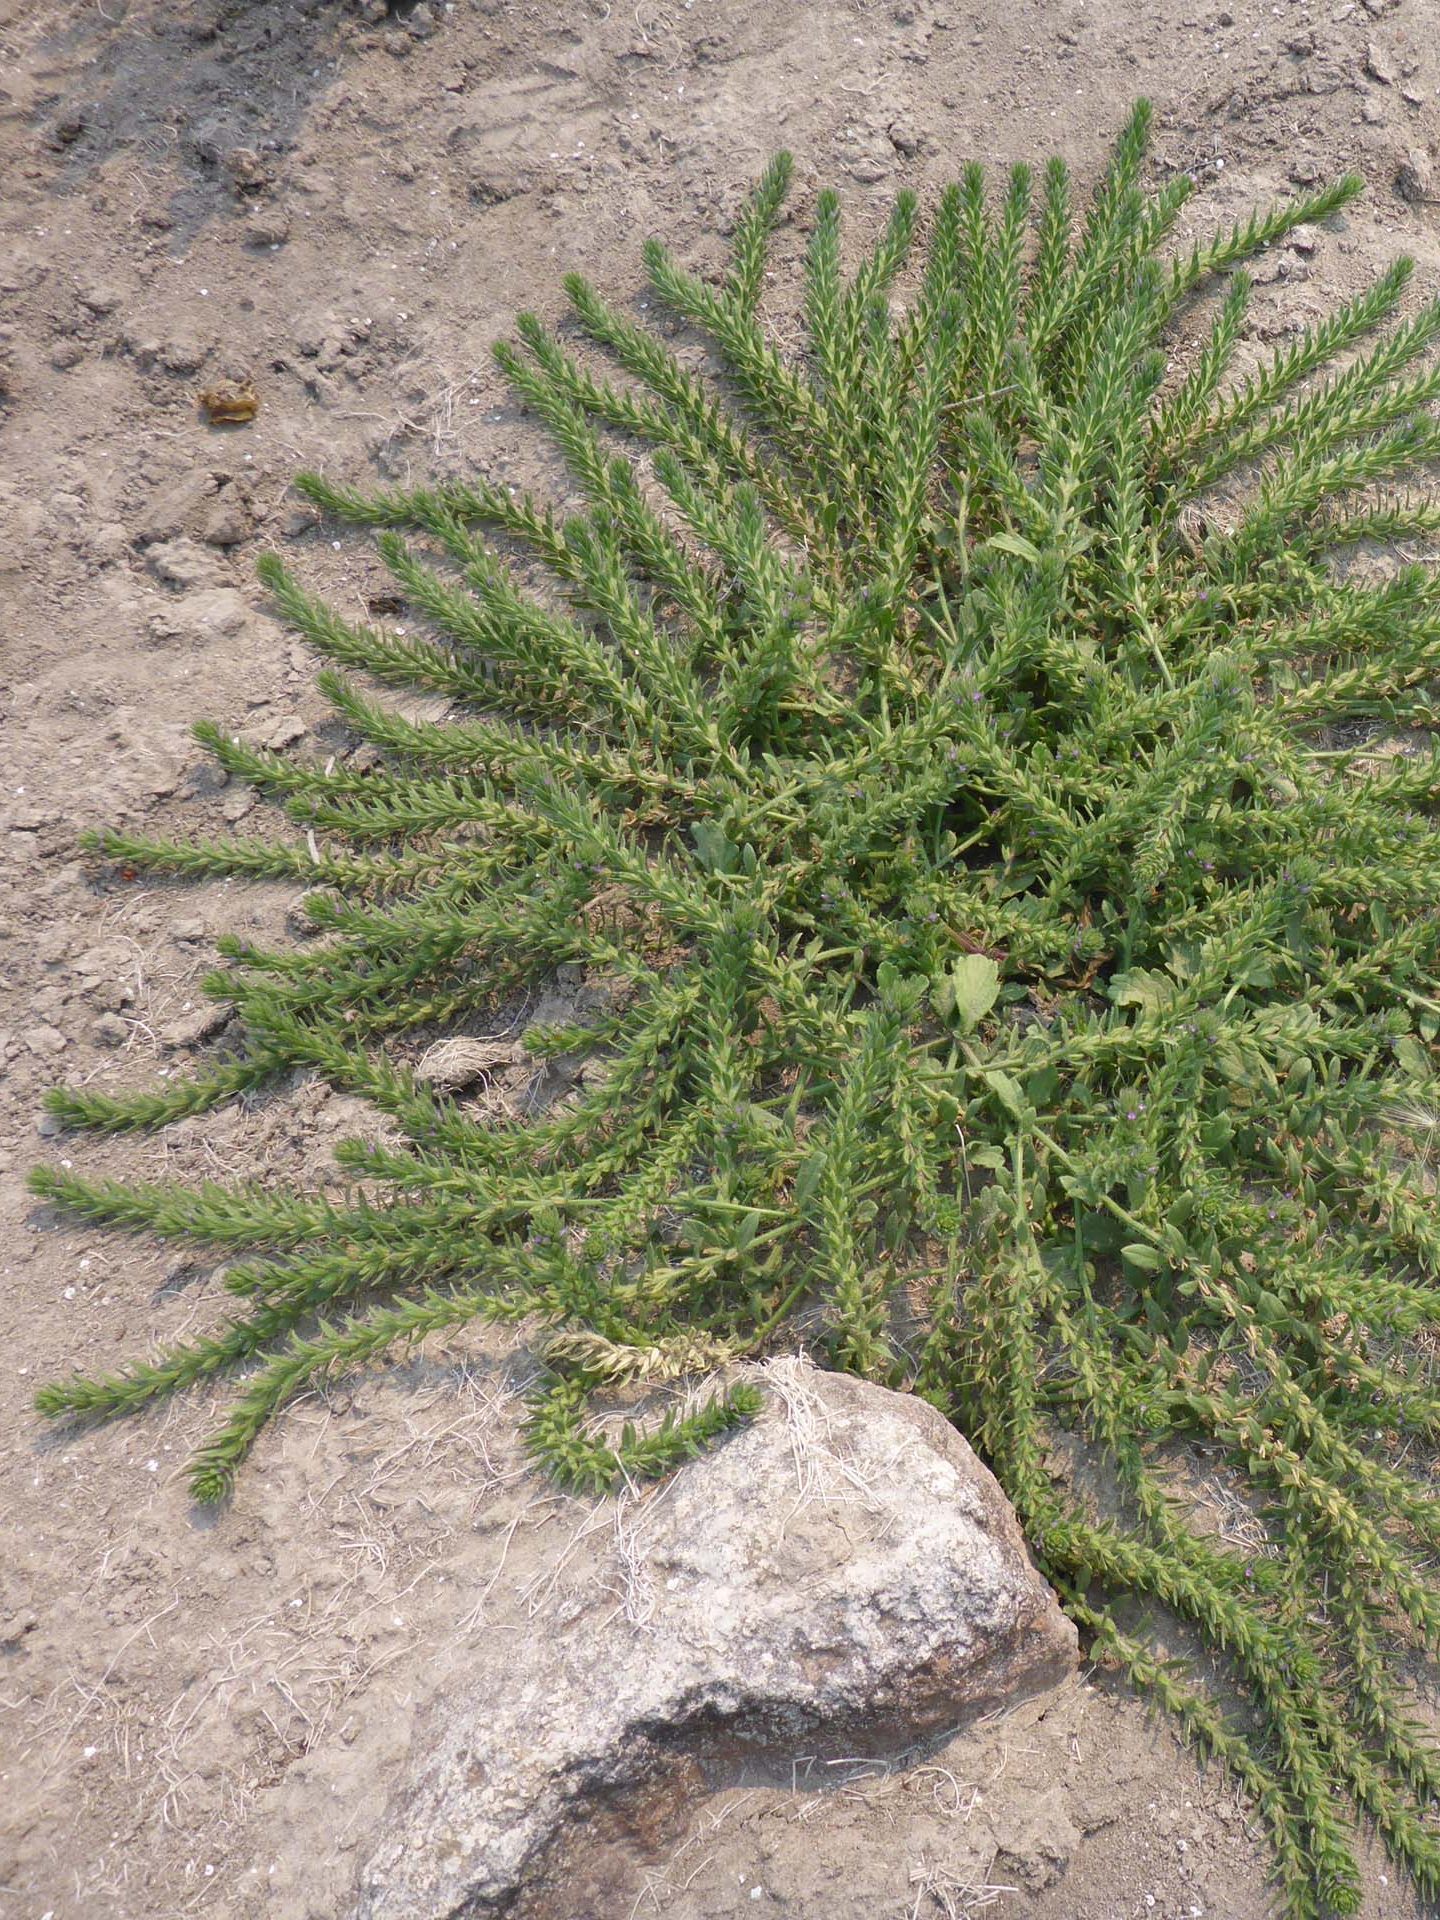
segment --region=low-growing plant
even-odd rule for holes
[[[1427,1896],[1440,1896],[1439,1755],[1414,1720],[1400,1658],[1440,1635],[1439,1516],[1423,1463],[1440,1418],[1431,1372],[1440,1253],[1433,1194],[1440,759],[1417,732],[1436,720],[1440,585],[1424,564],[1356,568],[1355,554],[1440,532],[1440,507],[1393,485],[1440,452],[1437,302],[1396,323],[1409,261],[1233,380],[1251,288],[1240,262],[1353,198],[1355,177],[1162,258],[1192,181],[1141,191],[1149,111],[1141,104],[1082,219],[1063,163],[1014,168],[996,204],[977,165],[942,194],[912,283],[919,208],[909,192],[848,279],[835,195],[820,194],[804,267],[804,352],[778,349],[759,315],[792,163],[778,157],[737,221],[730,270],[710,283],[648,245],[653,295],[709,342],[712,376],[572,276],[570,338],[523,317],[500,362],[564,454],[588,505],[570,516],[482,481],[368,495],[307,475],[299,487],[331,515],[379,530],[380,553],[428,631],[355,625],[309,594],[275,555],[261,569],[284,615],[330,663],[320,686],[379,766],[303,764],[200,730],[224,769],[283,799],[304,839],[167,843],[102,833],[100,852],[153,873],[297,878],[322,941],[275,953],[232,939],[208,991],[236,1007],[242,1044],[195,1076],[134,1097],[60,1090],[50,1109],[81,1128],[157,1127],[307,1070],[374,1104],[403,1143],[340,1148],[356,1196],[99,1182],[45,1168],[34,1188],[86,1216],[239,1253],[224,1282],[244,1307],[225,1328],[116,1375],[46,1387],[48,1414],[111,1414],[249,1362],[239,1398],[194,1465],[194,1494],[219,1499],[268,1419],[293,1395],[404,1342],[475,1320],[539,1323],[547,1372],[528,1427],[535,1451],[564,1481],[591,1490],[667,1469],[755,1408],[743,1376],[696,1413],[607,1437],[591,1413],[596,1394],[714,1371],[798,1335],[846,1369],[923,1394],[973,1437],[1013,1500],[1045,1571],[1094,1643],[1235,1771],[1267,1819],[1291,1916],[1358,1906],[1350,1814],[1368,1815]],[[581,1059],[579,1091],[529,1118],[490,1120],[410,1070],[423,1038],[476,1031],[563,965],[585,970],[597,1012],[524,1038],[533,1060]],[[1242,1550],[1214,1534],[1176,1477],[1194,1446],[1251,1506],[1264,1542]],[[1161,1658],[1144,1607],[1180,1623],[1215,1656],[1208,1678]],[[441,724],[405,719],[346,673],[452,701]],[[1376,727],[1408,744],[1377,767],[1364,742]],[[1200,344],[1172,368],[1178,329],[1201,323]],[[1108,1487],[1064,1470],[1077,1445]],[[522,589],[518,558],[551,583]]]

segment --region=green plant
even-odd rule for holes
[[[194,1471],[195,1494],[216,1499],[273,1411],[331,1371],[472,1318],[543,1322],[549,1371],[529,1429],[540,1457],[579,1486],[663,1470],[754,1408],[754,1388],[730,1387],[698,1414],[607,1442],[587,1422],[597,1391],[708,1371],[800,1330],[844,1367],[927,1395],[985,1450],[1074,1618],[1240,1777],[1268,1818],[1288,1912],[1354,1911],[1359,1895],[1346,1808],[1368,1814],[1429,1897],[1440,1894],[1440,1844],[1425,1818],[1440,1768],[1396,1678],[1398,1653],[1438,1639],[1440,1517],[1415,1454],[1440,1422],[1423,1343],[1440,1317],[1433,1181],[1440,757],[1421,749],[1374,769],[1353,727],[1433,724],[1440,585],[1420,564],[1346,573],[1358,545],[1440,532],[1440,507],[1385,487],[1440,452],[1440,370],[1413,370],[1440,330],[1440,302],[1363,344],[1398,309],[1409,262],[1230,385],[1247,306],[1246,256],[1353,198],[1354,177],[1165,261],[1157,257],[1192,183],[1140,191],[1149,109],[1138,108],[1082,221],[1062,162],[1014,171],[998,207],[975,166],[939,200],[920,277],[897,297],[919,222],[909,193],[848,281],[834,195],[820,195],[806,263],[804,360],[771,344],[757,311],[791,163],[777,159],[739,220],[729,275],[711,285],[648,246],[653,292],[706,336],[725,373],[714,383],[572,277],[576,333],[619,366],[616,378],[526,317],[501,363],[565,454],[589,505],[569,518],[485,483],[367,496],[307,475],[300,487],[329,512],[367,526],[431,636],[353,625],[307,594],[273,555],[261,570],[286,617],[332,663],[323,690],[384,768],[303,765],[201,730],[222,765],[284,801],[306,840],[173,845],[102,834],[100,851],[156,872],[297,877],[322,941],[277,954],[232,941],[209,990],[239,1009],[244,1045],[193,1079],[138,1098],[58,1091],[50,1108],[76,1127],[156,1126],[306,1069],[375,1103],[406,1143],[340,1150],[363,1195],[341,1203],[270,1190],[121,1186],[42,1169],[35,1190],[94,1219],[246,1252],[225,1281],[246,1307],[226,1329],[119,1375],[45,1388],[49,1414],[124,1411],[242,1361],[258,1363]],[[588,1022],[525,1036],[533,1057],[584,1056],[580,1093],[528,1122],[488,1125],[406,1068],[421,1039],[480,1023],[561,964],[583,967],[604,1005]],[[1253,1502],[1267,1544],[1238,1552],[1204,1527],[1175,1477],[1192,1442]],[[1220,1659],[1221,1691],[1157,1657],[1135,1600],[1181,1620]],[[403,719],[338,670],[443,693],[471,716],[433,725]],[[1163,342],[1217,280],[1221,298],[1187,370],[1171,375]],[[1104,1500],[1070,1484],[1055,1464],[1066,1432],[1108,1465]],[[551,587],[523,593],[510,559],[523,552]]]

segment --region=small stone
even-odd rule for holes
[[[232,588],[210,588],[187,594],[172,610],[174,624],[184,636],[200,640],[218,636],[229,637],[239,633],[250,619],[250,607],[243,594]]]
[[[229,784],[230,775],[212,759],[207,757],[195,762],[184,774],[176,789],[178,797],[184,800],[211,798],[223,791]]]
[[[296,316],[291,325],[291,337],[299,353],[305,358],[314,358],[318,356],[335,320],[333,313],[316,310]]]
[[[218,502],[205,517],[199,528],[199,537],[205,544],[221,548],[228,548],[239,544],[249,537],[252,527],[249,515],[238,496],[231,490],[223,494]]]
[[[427,0],[421,0],[421,3],[414,8],[406,24],[407,30],[414,39],[423,40],[433,36],[437,26],[436,18]]]
[[[279,209],[258,209],[250,215],[245,224],[244,235],[246,244],[258,248],[268,248],[281,246],[290,238],[291,222],[287,213]]]
[[[215,585],[220,577],[214,556],[189,540],[177,539],[153,545],[145,556],[151,570],[164,584],[183,589]]]
[[[546,183],[523,161],[504,155],[485,155],[476,159],[470,170],[467,183],[469,196],[477,205],[488,206],[503,203]]]
[[[122,979],[112,978],[86,982],[83,989],[85,997],[95,1006],[106,1011],[117,1011],[123,1007],[133,1005],[136,997],[133,985]]]
[[[1400,197],[1413,206],[1422,206],[1435,197],[1435,169],[1428,153],[1422,149],[1411,149],[1395,175],[1395,187]]]
[[[82,291],[80,295],[81,302],[93,315],[102,316],[112,313],[121,304],[121,296],[118,290],[108,285],[101,284]]]
[[[1368,125],[1379,125],[1384,122],[1385,116],[1383,108],[1379,102],[1373,99],[1367,99],[1362,102],[1360,111],[1362,119]]]
[[[193,1254],[183,1252],[171,1257],[162,1268],[160,1292],[166,1295],[173,1295],[200,1277],[202,1270],[200,1263]]]
[[[158,1031],[160,1045],[169,1052],[193,1047],[214,1036],[229,1022],[233,1010],[225,1005],[207,1004],[168,1023]]]
[[[59,341],[52,347],[49,358],[52,367],[60,371],[67,371],[73,369],[85,358],[85,350],[78,341],[67,338]]]
[[[121,1046],[128,1040],[130,1030],[127,1022],[114,1012],[105,1012],[100,1015],[93,1026],[93,1037],[98,1044],[109,1047]]]
[[[19,1030],[19,1038],[30,1051],[40,1056],[54,1056],[65,1050],[69,1043],[65,1035],[49,1024],[41,1022]]]
[[[232,149],[224,156],[222,167],[231,190],[237,194],[246,194],[259,191],[269,182],[269,173],[259,153],[254,149],[242,146]]]
[[[1423,91],[1412,86],[1406,85],[1400,91],[1402,100],[1409,106],[1418,108],[1425,103],[1427,96]]]
[[[99,943],[82,951],[74,963],[74,973],[81,983],[90,983],[104,979],[125,966],[131,951],[126,943],[116,940]]]
[[[264,734],[262,744],[272,751],[283,751],[297,743],[307,735],[308,727],[301,717],[293,713],[284,715],[268,726]]]
[[[1294,162],[1289,169],[1288,178],[1293,183],[1304,186],[1314,185],[1320,178],[1320,170],[1314,161],[1307,158],[1301,158]]]
[[[86,539],[86,549],[92,559],[102,567],[117,565],[125,558],[130,544],[127,530],[119,522],[108,522],[94,529]]]
[[[86,109],[68,111],[56,121],[49,136],[49,143],[53,148],[62,149],[78,140],[86,130],[88,123]]]
[[[159,346],[159,358],[162,365],[167,371],[179,375],[192,374],[200,368],[206,358],[206,350],[193,340],[180,338],[164,342]]]
[[[307,502],[291,502],[283,508],[280,519],[280,530],[286,538],[298,538],[311,531],[319,525],[322,517],[318,509]]]
[[[1307,257],[1314,254],[1317,248],[1318,242],[1316,229],[1308,224],[1304,224],[1292,229],[1288,239],[1288,244],[1293,251]]]
[[[1223,28],[1232,27],[1235,23],[1235,15],[1230,10],[1223,10],[1218,16],[1218,25]]]
[[[1392,85],[1395,79],[1395,72],[1388,55],[1376,42],[1372,41],[1367,45],[1365,60],[1365,72],[1382,85]]]
[[[256,803],[256,796],[251,788],[239,788],[227,793],[221,804],[222,815],[228,824],[236,824],[252,811]]]
[[[137,530],[137,537],[143,544],[171,540],[182,534],[194,535],[209,511],[219,489],[216,475],[207,468],[195,468],[157,490],[146,507]]]
[[[0,1651],[13,1652],[26,1635],[34,1631],[40,1622],[38,1616],[31,1607],[23,1607],[0,1616]]]

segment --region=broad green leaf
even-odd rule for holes
[[[1426,1047],[1415,1036],[1406,1034],[1395,1041],[1394,1050],[1397,1061],[1403,1071],[1413,1082],[1425,1084],[1434,1078],[1434,1069],[1431,1057]]]
[[[950,970],[953,1013],[963,1032],[972,1033],[995,1004],[1000,992],[1000,973],[996,962],[986,955],[967,954],[955,959]]]
[[[690,832],[701,864],[711,873],[729,873],[735,870],[740,850],[714,821],[700,819],[691,825]]]
[[[1130,1242],[1121,1247],[1122,1258],[1128,1266],[1144,1273],[1158,1273],[1169,1263],[1158,1249],[1145,1242]]]
[[[1043,557],[1040,551],[1032,542],[1020,535],[1006,531],[991,536],[984,544],[986,549],[1017,557],[1034,566],[1040,566]]]
[[[1018,1119],[1023,1120],[1028,1118],[1031,1111],[1027,1106],[1018,1083],[1008,1073],[998,1069],[988,1069],[983,1071],[981,1076],[986,1083],[997,1095],[1008,1111]]]
[[[1109,999],[1117,1006],[1138,1006],[1147,1014],[1157,1013],[1173,1003],[1178,991],[1176,980],[1157,970],[1135,968],[1116,975],[1111,981],[1107,990]]]

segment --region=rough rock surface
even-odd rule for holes
[[[868,1753],[893,1752],[1060,1682],[1076,1665],[1076,1633],[1030,1562],[1009,1503],[965,1441],[926,1403],[786,1359],[765,1368],[766,1409],[754,1425],[638,1501],[618,1538],[612,1591],[520,1645],[502,1641],[432,1707],[411,1772],[394,1791],[383,1837],[363,1876],[358,1911],[370,1920],[424,1920],[507,1911],[523,1890],[534,1900],[558,1871],[570,1920],[613,1910],[597,1837],[608,1831],[644,1846],[661,1841],[695,1791],[750,1768]],[[564,1862],[564,1830],[580,1814],[588,1820],[583,1858]]]

